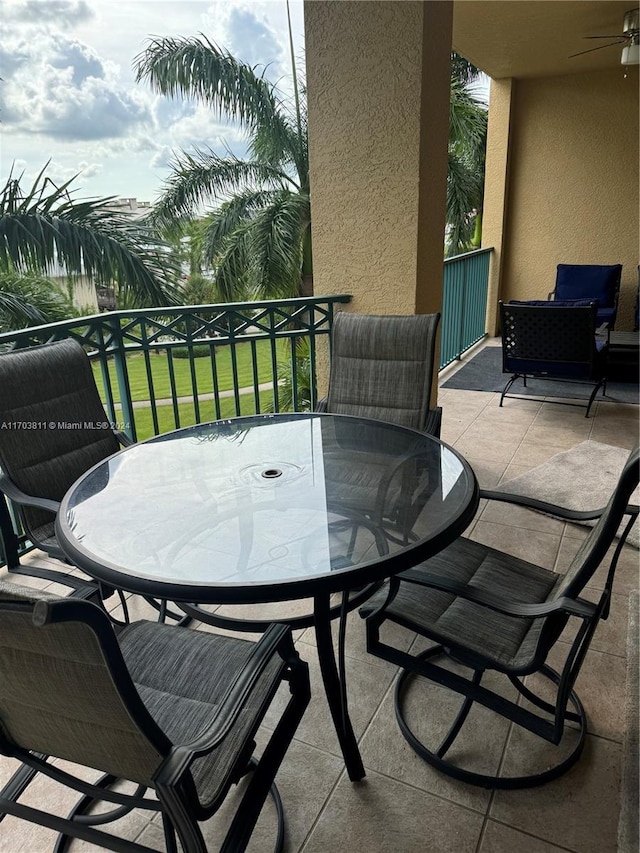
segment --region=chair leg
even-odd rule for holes
[[[278,816],[278,835],[276,841],[275,853],[281,853],[284,839],[284,816],[278,792],[273,781],[309,701],[307,668],[305,663],[297,673],[291,672],[291,685],[292,695],[259,761],[255,764],[255,768],[239,807],[229,828],[219,853],[240,853],[246,849],[267,796],[271,793],[275,803]]]
[[[467,696],[464,701],[448,733],[445,737],[440,747],[436,750],[436,754],[439,758],[443,758],[455,740],[468,716],[473,704],[473,700]],[[479,684],[484,671],[478,670],[474,672],[472,680],[474,684]],[[398,691],[396,688],[396,716],[400,722],[398,703]]]
[[[18,551],[18,537],[15,532],[5,496],[0,494],[0,536],[2,540],[2,547],[8,571],[13,571],[20,566]]]
[[[163,811],[162,816],[164,836],[165,839],[166,853],[179,853],[176,838],[176,834],[173,825]]]
[[[169,821],[181,844],[184,853],[207,853],[205,841],[195,819],[188,808],[181,793],[169,786],[164,787],[157,786],[156,791],[163,809],[163,819]]]
[[[499,407],[502,407],[504,398],[507,396],[508,392],[515,381],[520,378],[520,374],[516,373],[510,378],[505,387],[501,395],[499,403]],[[525,383],[526,386],[526,377],[524,377]]]
[[[91,806],[98,801],[96,796],[87,794],[78,801],[67,816],[67,820],[90,826],[94,826],[109,823],[122,817],[129,813],[137,806],[133,800],[129,805],[123,805],[105,812],[92,815],[87,813]],[[69,845],[74,840],[72,836],[61,833],[58,837],[53,849],[53,853],[65,853]],[[97,788],[106,788],[117,781],[117,777],[107,774],[99,779],[95,784]],[[133,796],[143,796],[146,786],[139,786]]]
[[[488,789],[521,789],[541,785],[558,777],[570,769],[580,756],[585,743],[587,730],[584,708],[574,691],[570,692],[569,699],[576,713],[565,714],[565,720],[579,722],[578,730],[573,729],[577,739],[569,753],[555,764],[541,772],[519,776],[500,776],[477,773],[445,759],[444,756],[465,722],[473,703],[470,697],[464,697],[464,701],[440,747],[432,750],[416,737],[406,721],[404,701],[409,687],[413,679],[417,678],[419,674],[408,670],[403,670],[397,683],[395,700],[396,716],[401,732],[414,751],[430,765],[457,780]],[[541,673],[557,684],[560,680],[560,675],[546,666]],[[476,671],[471,682],[479,686],[481,674]],[[420,657],[434,656],[431,649]]]
[[[606,383],[606,379],[603,378],[595,385],[590,395],[585,415],[585,418],[588,418],[590,410],[596,396],[598,390],[603,386],[603,395],[604,393],[604,383]]]

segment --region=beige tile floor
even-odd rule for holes
[[[361,620],[351,615],[347,641],[347,668],[351,713],[367,772],[364,782],[351,784],[346,777],[322,692],[312,631],[298,632],[297,647],[311,669],[313,699],[277,778],[287,814],[287,851],[305,853],[348,850],[354,853],[510,853],[517,850],[526,853],[614,853],[619,815],[628,594],[638,583],[638,552],[626,546],[618,571],[611,616],[598,630],[577,685],[590,719],[588,742],[579,764],[562,778],[538,789],[492,793],[458,783],[431,770],[412,752],[400,734],[393,713],[394,667],[366,655]],[[638,407],[598,402],[593,418],[585,419],[583,410],[546,402],[509,400],[499,409],[497,394],[443,389],[439,398],[444,410],[443,439],[463,453],[474,467],[481,486],[489,488],[542,463],[555,454],[588,439],[629,448],[638,440]],[[561,572],[578,547],[585,531],[532,513],[482,505],[468,533],[472,538],[498,547]],[[521,767],[534,755],[531,739],[480,713],[468,721],[472,734],[478,735],[485,766]],[[53,833],[9,817],[0,824],[0,853],[39,853],[53,848]],[[125,838],[162,849],[162,832],[158,822],[136,812],[118,822],[118,832]],[[75,799],[53,782],[37,779],[26,793],[23,800],[64,813]],[[412,699],[417,725],[425,733],[433,723],[434,709],[445,706],[445,699],[420,688]],[[266,805],[249,848],[256,853],[272,850],[273,813]],[[204,828],[209,849],[216,851],[230,808]],[[14,762],[0,758],[0,785],[10,776]],[[393,642],[410,644],[414,638],[395,631]],[[96,849],[77,840],[72,851]],[[596,595],[600,581],[596,575],[588,594]],[[134,617],[146,615],[143,606],[135,602]],[[35,563],[47,563],[38,552],[28,558]],[[536,761],[545,761],[545,751],[535,748]],[[260,742],[273,718],[268,716]]]

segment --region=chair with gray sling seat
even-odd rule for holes
[[[463,537],[431,559],[397,576],[359,610],[366,621],[367,646],[370,653],[401,666],[402,672],[396,686],[396,715],[402,734],[417,753],[432,766],[457,779],[487,788],[521,788],[541,784],[562,774],[578,759],[586,738],[586,716],[573,687],[599,620],[608,618],[615,568],[627,534],[638,513],[638,507],[627,504],[639,480],[639,447],[632,451],[607,507],[593,513],[569,511],[544,502],[501,493],[481,492],[481,497],[527,506],[568,521],[598,519],[563,576]],[[485,760],[486,740],[474,751],[467,736],[461,747],[456,741],[475,703],[558,747],[555,762],[541,749],[542,771],[511,776],[488,774],[469,768],[469,759]],[[437,708],[443,708],[447,718],[441,743],[426,745],[415,733],[415,716],[407,722],[407,700],[415,678],[428,680],[448,690],[438,690],[439,698],[423,709],[433,733]],[[388,620],[418,634],[432,643],[424,652],[412,653],[380,641],[380,627]],[[605,559],[625,514],[630,516],[609,563],[603,589],[596,603],[581,597],[585,586]],[[555,687],[553,699],[541,698],[523,678],[535,673],[543,676]],[[497,673],[504,675],[521,696],[519,705],[508,696]],[[564,629],[576,627],[574,639],[555,645]],[[559,673],[549,666],[550,655],[563,657]],[[537,742],[529,740],[527,758],[533,760]],[[455,698],[462,700],[457,712],[450,709]],[[468,676],[460,672],[461,665],[471,671]],[[485,673],[491,676],[481,685]]]
[[[61,499],[75,480],[92,466],[131,442],[126,436],[111,429],[97,390],[89,361],[80,344],[70,339],[59,342],[17,350],[0,355],[0,490],[0,527],[8,571],[34,575],[74,585],[75,579],[49,569],[21,566],[18,555],[19,538],[13,526],[5,498],[9,499],[18,510],[25,537],[49,555],[61,560],[66,560],[54,534],[54,521]],[[87,584],[78,580],[78,586]]]
[[[273,624],[257,643],[153,622],[133,622],[116,632],[104,611],[92,602],[51,596],[11,583],[0,583],[0,752],[23,763],[0,794],[0,821],[7,814],[45,826],[61,834],[56,852],[64,850],[69,838],[78,838],[121,853],[140,853],[152,849],[98,828],[136,808],[161,813],[168,853],[177,853],[176,834],[185,853],[203,853],[210,850],[199,824],[217,813],[234,784],[253,771],[219,850],[229,853],[245,850],[268,793],[274,797],[278,814],[276,850],[283,849],[282,807],[273,781],[309,700],[308,669],[295,652],[289,627]],[[66,819],[18,801],[38,772],[84,795]],[[275,724],[259,761],[252,757],[256,732],[283,681],[288,682],[290,697]],[[54,757],[105,773],[94,785],[61,768]],[[132,795],[111,787],[117,779],[127,779],[139,786]],[[87,813],[97,800],[115,804],[108,815]],[[157,799],[145,795],[147,789],[154,790]]]
[[[429,408],[433,381],[436,338],[440,314],[400,315],[369,315],[341,312],[335,317],[331,338],[331,363],[328,395],[317,404],[317,411],[377,419],[440,437],[442,413],[441,407]],[[350,497],[363,489],[373,490],[381,495],[380,503],[388,508],[392,504],[384,491],[387,486],[381,480],[381,472],[388,469],[388,447],[380,447],[380,454],[359,452],[359,447],[342,444],[339,462],[336,466],[326,465],[325,477],[331,478],[333,494],[343,494],[342,508],[357,507],[362,503]],[[395,524],[403,511],[402,504],[405,497],[414,498],[400,492],[391,520]],[[344,461],[344,450],[352,454],[351,462]],[[424,492],[425,500],[428,496],[428,486]],[[335,432],[339,440],[339,424]],[[358,533],[354,526],[353,537]]]
[[[393,316],[364,315],[342,312],[335,317],[331,338],[331,359],[328,397],[318,402],[317,411],[371,418],[385,421],[440,436],[442,408],[429,408],[433,381],[436,337],[440,314]]]
[[[132,443],[127,435],[111,428],[97,389],[90,362],[81,345],[71,338],[58,342],[16,350],[0,356],[0,525],[7,567],[10,572],[32,575],[65,584],[75,590],[74,595],[86,597],[93,582],[51,569],[20,564],[18,553],[19,538],[13,526],[6,499],[17,508],[25,539],[52,557],[68,562],[55,537],[54,522],[62,498],[73,483],[92,466]],[[167,611],[166,603],[147,599],[163,618],[167,615],[187,622],[183,616]],[[114,592],[102,585],[100,592],[104,598]],[[120,593],[124,614],[128,619],[126,601]]]

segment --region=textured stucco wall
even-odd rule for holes
[[[427,62],[424,54],[434,46],[447,63],[450,40],[451,12],[450,3],[388,2],[319,2],[305,2],[305,17],[314,267],[314,289],[317,294],[345,292],[353,294],[350,310],[380,314],[438,310],[441,295],[445,160],[437,164],[438,145],[446,158],[447,108],[432,117],[430,138],[425,138],[425,113],[431,109],[423,78],[430,63],[442,62],[430,54]],[[438,233],[435,251],[429,232]],[[442,83],[448,91],[448,65]],[[432,193],[432,210],[423,200]]]
[[[482,240],[484,246],[493,248],[489,272],[486,327],[489,334],[496,334],[497,323],[498,303],[503,272],[503,263],[508,232],[509,148],[511,125],[511,105],[515,99],[516,81],[511,78],[491,81],[489,116],[488,121],[485,172],[485,190],[483,207]]]
[[[518,80],[512,110],[512,130],[509,161],[509,192],[506,221],[501,299],[545,298],[555,282],[555,270],[557,263],[624,264],[618,329],[631,328],[637,281],[639,226],[638,209],[638,67],[630,68],[625,80],[623,68],[551,78]]]

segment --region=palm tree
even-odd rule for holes
[[[216,205],[202,220],[202,261],[213,268],[215,284],[221,301],[312,295],[312,274],[308,152],[305,91],[299,84],[292,56],[294,98],[290,104],[263,75],[202,36],[198,38],[152,38],[146,50],[135,59],[137,80],[148,80],[155,90],[167,96],[183,95],[208,104],[221,115],[238,122],[248,135],[248,159],[242,160],[231,153],[221,157],[210,149],[177,155],[172,164],[172,173],[154,210],[155,221],[163,227],[177,219],[185,221],[196,216],[204,202]]]
[[[472,87],[480,75],[479,70],[462,56],[453,53],[451,59],[451,87],[447,190],[447,207],[446,218],[448,229],[446,255],[451,256],[478,246],[480,241],[484,179],[487,120],[486,106],[473,94]]]
[[[8,332],[16,329],[50,323],[67,319],[74,315],[75,311],[69,298],[49,279],[34,273],[21,274],[13,270],[0,270],[0,333]]]
[[[116,284],[123,295],[134,298],[139,306],[160,306],[177,303],[177,273],[164,245],[153,233],[150,227],[113,208],[114,198],[75,199],[70,188],[74,178],[59,186],[45,175],[46,165],[29,190],[23,190],[21,184],[22,175],[15,177],[11,173],[0,193],[0,273],[19,272],[46,273],[57,267],[69,275],[84,275],[95,280],[97,284]]]

